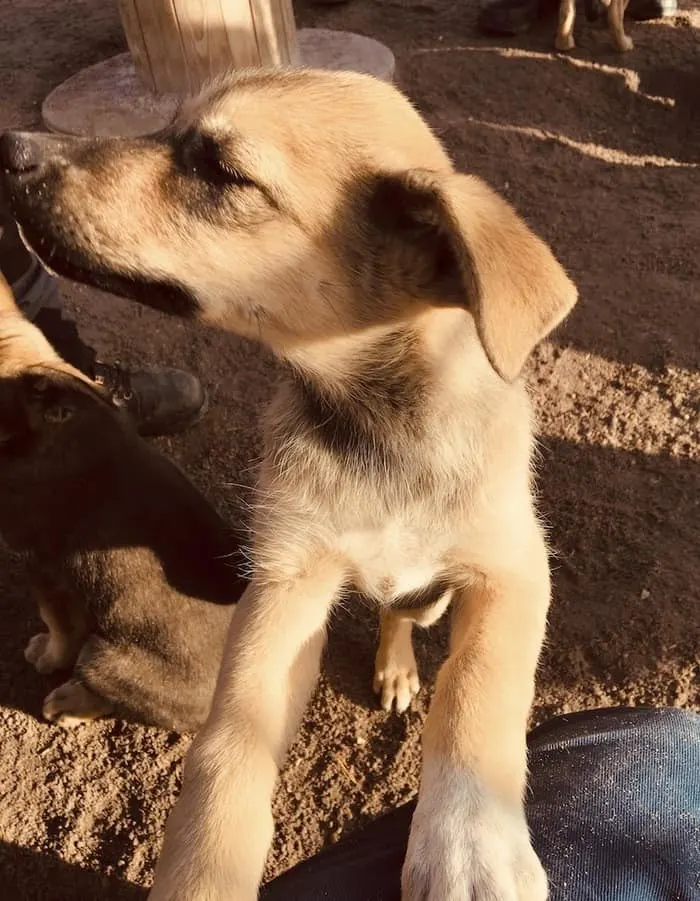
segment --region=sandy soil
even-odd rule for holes
[[[682,705],[699,708],[700,546],[700,307],[700,150],[700,11],[688,7],[672,22],[630,26],[637,48],[623,58],[613,52],[606,32],[580,22],[580,49],[566,59],[551,52],[553,22],[519,41],[490,41],[475,36],[475,6],[447,0],[359,0],[330,12],[297,7],[299,21],[368,33],[390,44],[398,57],[401,83],[445,140],[461,168],[480,174],[507,196],[551,243],[580,286],[582,300],[567,326],[536,353],[529,372],[541,420],[541,498],[557,554],[549,642],[543,658],[533,722],[573,709],[618,704]],[[24,664],[21,650],[37,626],[36,614],[11,560],[0,561],[0,881],[3,897],[25,901],[74,901],[79,898],[130,899],[149,884],[164,821],[177,791],[188,739],[111,721],[67,733],[38,719],[47,683]],[[377,711],[370,685],[376,625],[365,613],[341,614],[334,622],[323,680],[284,772],[276,802],[278,828],[268,870],[269,877],[415,793],[419,766],[419,732],[430,692],[426,687],[415,710],[402,718]],[[250,463],[257,451],[257,414],[274,384],[275,368],[262,350],[228,336],[185,326],[91,290],[65,285],[66,301],[105,357],[181,364],[199,372],[212,391],[212,412],[191,434],[162,443],[233,520],[239,517],[240,486],[250,483]],[[0,126],[39,126],[40,102],[52,87],[81,67],[124,49],[115,4],[88,0],[17,0],[4,6],[0,28]],[[421,670],[428,687],[446,649],[443,625],[419,639]]]

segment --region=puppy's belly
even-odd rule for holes
[[[342,545],[352,566],[355,585],[358,591],[383,605],[388,605],[403,598],[419,594],[436,580],[441,570],[440,562],[433,546],[427,536],[420,535],[397,524],[390,524],[379,530],[359,530],[346,533]]]

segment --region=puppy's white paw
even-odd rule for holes
[[[420,685],[415,659],[411,662],[399,663],[392,661],[388,662],[382,667],[376,667],[374,679],[374,692],[381,695],[381,706],[386,711],[391,711],[394,705],[397,713],[403,713],[408,709],[413,698],[419,693]]]
[[[545,873],[531,845],[524,815],[521,809],[509,809],[481,789],[470,774],[444,765],[424,779],[412,826],[402,877],[402,901],[546,901],[548,893]]]
[[[33,666],[39,674],[48,675],[63,667],[63,663],[55,653],[51,643],[50,633],[38,633],[30,639],[24,652],[25,660]]]
[[[630,51],[634,48],[634,44],[632,39],[625,35],[616,40],[616,46],[619,52],[626,52]]]

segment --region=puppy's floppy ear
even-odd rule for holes
[[[80,372],[64,363],[59,366],[43,365],[32,367],[25,372],[23,377],[27,403],[39,410],[44,421],[54,424],[61,424],[73,417],[81,398],[105,407],[113,408],[113,404],[101,389]]]
[[[560,323],[576,302],[577,290],[546,244],[538,238],[508,204],[478,178],[452,172],[410,171],[382,176],[374,184],[370,208],[372,221],[404,246],[399,258],[406,290],[439,303],[464,305],[471,311],[486,355],[497,373],[509,381],[517,377],[533,347]]]

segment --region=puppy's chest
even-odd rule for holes
[[[369,524],[345,531],[341,538],[340,549],[347,557],[355,588],[363,594],[383,605],[389,605],[406,596],[419,593],[438,578],[444,570],[446,556],[449,549],[449,540],[431,530],[418,528],[400,519],[395,519],[380,526]]]

